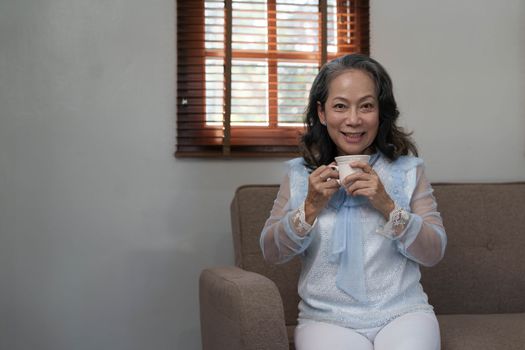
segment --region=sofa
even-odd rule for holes
[[[431,268],[422,267],[422,284],[437,315],[440,325],[443,350],[466,350],[525,349],[525,183],[494,183],[432,184],[448,237],[447,249],[443,261]],[[235,266],[210,267],[202,270],[199,281],[199,292],[202,345],[204,350],[219,349],[259,349],[278,350],[293,349],[293,335],[297,320],[298,306],[297,284],[301,261],[297,258],[283,265],[272,265],[264,261],[259,245],[259,234],[269,214],[278,190],[278,185],[247,185],[237,189],[231,204],[231,217],[235,258]]]

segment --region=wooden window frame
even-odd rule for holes
[[[298,155],[298,145],[300,134],[304,131],[304,127],[279,126],[277,121],[278,115],[278,88],[277,63],[281,60],[301,60],[318,63],[319,67],[327,61],[344,54],[354,52],[369,54],[369,1],[337,0],[337,32],[344,35],[337,35],[337,53],[328,53],[327,16],[327,0],[319,0],[319,50],[315,52],[277,51],[276,0],[267,0],[268,32],[268,49],[264,51],[232,50],[232,0],[224,0],[224,50],[205,50],[205,18],[204,10],[205,0],[177,0],[177,135],[175,157],[221,157],[225,158],[238,157],[290,157]],[[232,126],[230,118],[231,84],[231,59],[249,59],[251,58],[265,59],[268,64],[268,104],[269,122],[267,126]],[[205,58],[214,56],[224,58],[224,75],[223,118],[222,125],[206,125]],[[352,44],[348,45],[345,41],[345,36],[352,38]]]

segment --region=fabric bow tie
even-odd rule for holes
[[[339,262],[336,281],[337,286],[352,297],[360,302],[367,302],[367,296],[365,283],[363,241],[363,233],[360,226],[361,221],[359,208],[369,202],[367,198],[363,196],[348,196],[344,188],[341,188],[331,199],[328,205],[337,211],[332,239],[331,262]],[[372,166],[378,158],[378,153],[369,159]]]
[[[340,189],[334,196],[331,201],[331,205],[338,210],[336,217],[332,240],[331,259],[332,262],[339,262],[336,281],[337,286],[355,299],[361,302],[367,302],[367,297],[365,283],[363,245],[363,239],[361,230],[359,230],[359,207],[368,202],[368,198],[361,196],[352,197],[347,195],[345,189]]]

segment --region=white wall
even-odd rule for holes
[[[391,74],[405,125],[415,132],[414,136],[427,163],[430,177],[438,181],[505,181],[525,179],[525,0],[488,1],[468,0],[455,1],[451,0],[434,1],[398,0],[394,1],[372,0],[371,10],[372,32],[372,54],[383,62]]]
[[[277,183],[282,177],[281,160],[186,160],[173,158],[175,131],[175,5],[173,0],[82,1],[78,0],[1,0],[0,5],[0,279],[0,349],[18,350],[121,349],[199,349],[200,345],[197,290],[198,274],[204,266],[233,263],[228,207],[236,186],[248,183]],[[433,181],[494,181],[525,180],[525,72],[522,64],[525,60],[525,4],[522,0],[488,1],[372,0],[372,54],[388,68],[394,79],[404,125],[413,129]]]

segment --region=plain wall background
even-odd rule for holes
[[[282,160],[191,160],[174,158],[176,73],[175,1],[171,0],[115,0],[111,1],[51,0],[0,0],[0,279],[0,350],[66,350],[199,349],[198,274],[204,266],[234,263],[228,210],[235,188],[248,183],[279,183],[283,174]],[[402,124],[412,129],[432,181],[504,181],[525,180],[525,0],[489,1],[371,0],[372,53],[391,73],[402,115]]]

